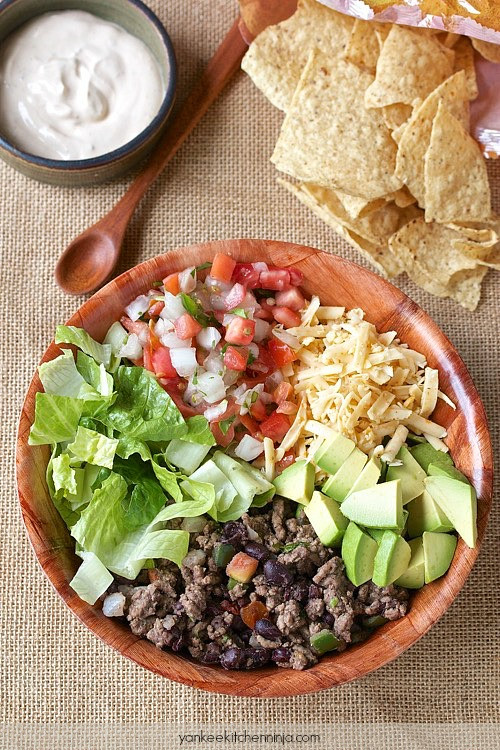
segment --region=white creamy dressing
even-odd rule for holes
[[[37,16],[10,35],[0,48],[0,131],[7,140],[22,150],[35,155],[60,160],[71,160],[93,158],[118,148],[131,140],[146,128],[158,113],[164,96],[165,86],[160,68],[151,51],[142,41],[118,26],[86,12],[69,10]]]

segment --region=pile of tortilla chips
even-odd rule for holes
[[[471,311],[479,302],[482,280],[490,267],[500,269],[500,217],[493,215],[485,163],[479,147],[469,133],[469,101],[478,96],[471,40],[451,33],[364,21],[334,11],[313,0],[299,0],[298,9],[291,18],[262,32],[250,47],[241,65],[270,101],[286,114],[272,158],[277,168],[297,181],[278,181],[373,263],[381,273],[391,278],[404,271],[421,287],[438,296],[452,298]]]

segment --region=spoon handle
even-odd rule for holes
[[[237,18],[206,67],[201,77],[171,122],[166,133],[162,137],[149,156],[147,165],[137,176],[121,199],[106,216],[115,231],[118,223],[124,232],[137,205],[154,180],[158,177],[228,82],[240,67],[242,58],[247,48],[240,29],[241,19]]]

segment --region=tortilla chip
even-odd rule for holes
[[[397,207],[405,208],[415,203],[416,201],[415,197],[412,195],[406,186],[404,186],[398,191],[397,191],[387,198],[393,199]]]
[[[471,222],[461,223],[452,223],[445,225],[458,232],[466,239],[476,244],[492,246],[496,244],[499,239],[500,223],[493,223],[489,226],[485,226],[480,223],[475,224]]]
[[[433,36],[423,35],[410,28],[397,25],[393,25],[384,43],[378,60],[375,80],[368,88],[365,98],[365,105],[370,108],[378,108],[397,103],[411,104],[417,97],[424,98],[441,83],[453,73],[454,53],[441,45]]]
[[[459,41],[454,48],[455,55],[454,72],[464,70],[465,74],[468,94],[470,101],[478,97],[478,89],[476,73],[474,61],[474,53],[470,41],[467,37],[461,37]]]
[[[391,202],[362,218],[353,219],[345,210],[336,193],[320,186],[308,184],[295,184],[279,179],[278,182],[291,192],[305,205],[355,247],[360,250],[368,260],[373,263],[383,275],[391,277],[402,271],[400,265],[388,249],[388,239],[404,224],[421,213],[415,208],[399,209]]]
[[[404,226],[389,239],[389,248],[397,260],[402,263],[407,274],[416,283],[428,292],[441,297],[451,297],[468,309],[474,310],[480,300],[480,284],[485,274],[483,268],[479,267],[477,261],[464,255],[452,247],[452,240],[460,236],[456,231],[436,223],[427,223],[421,218],[417,218]]]
[[[413,111],[412,106],[405,104],[394,104],[386,107],[382,107],[381,110],[384,120],[388,128],[392,131],[407,123]]]
[[[499,45],[474,38],[471,39],[473,46],[483,58],[492,62],[496,63],[500,63],[500,45]]]
[[[347,214],[354,219],[363,217],[372,212],[382,207],[386,202],[386,198],[379,198],[371,201],[359,196],[355,196],[337,190],[335,193]]]
[[[486,165],[478,145],[461,124],[447,109],[441,101],[434,119],[429,147],[424,158],[425,210],[426,221],[436,221],[444,223],[466,221],[480,221],[487,218],[491,213],[491,200]]]
[[[436,88],[414,112],[400,137],[396,165],[396,174],[405,183],[420,205],[425,207],[424,158],[430,144],[432,129],[432,124],[440,101],[445,102],[450,111],[468,128],[469,118],[469,109],[465,77],[465,73],[460,71],[453,75]]]
[[[294,15],[285,21],[264,30],[252,43],[242,61],[242,68],[274,106],[286,112],[290,103],[311,49],[317,47],[333,58],[342,52],[349,39],[354,19],[324,6],[314,0],[299,0],[298,9]]]
[[[374,77],[342,59],[330,59],[320,51],[313,51],[310,56],[294,95],[289,111],[284,121],[271,161],[282,171],[300,180],[357,195],[362,188],[364,198],[369,200],[381,197],[400,188],[402,184],[395,176],[396,147],[379,111],[364,109],[364,94]]]
[[[374,24],[367,21],[356,19],[352,30],[351,35],[344,52],[344,58],[361,69],[374,75],[380,51],[380,45],[374,28]]]

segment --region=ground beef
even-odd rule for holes
[[[158,561],[157,568],[143,571],[133,583],[117,577],[107,593],[121,592],[125,597],[124,616],[135,634],[148,639],[158,647],[185,652],[207,664],[219,664],[228,669],[251,669],[272,662],[281,668],[304,669],[316,663],[319,657],[310,644],[310,636],[325,629],[331,630],[339,640],[338,652],[370,635],[366,619],[377,615],[390,621],[404,616],[408,607],[408,591],[392,585],[380,589],[371,582],[356,588],[346,578],[343,562],[337,551],[323,546],[302,511],[295,515],[296,506],[278,498],[270,510],[256,509],[244,514],[240,520],[221,524],[209,520],[201,533],[191,533],[189,551],[180,569],[168,560]],[[228,579],[224,570],[217,567],[213,558],[214,546],[220,542],[231,543],[238,552],[248,547],[259,559],[258,570],[249,584],[238,583],[228,590]],[[247,626],[242,609],[253,602],[265,604],[267,612],[255,630]]]

